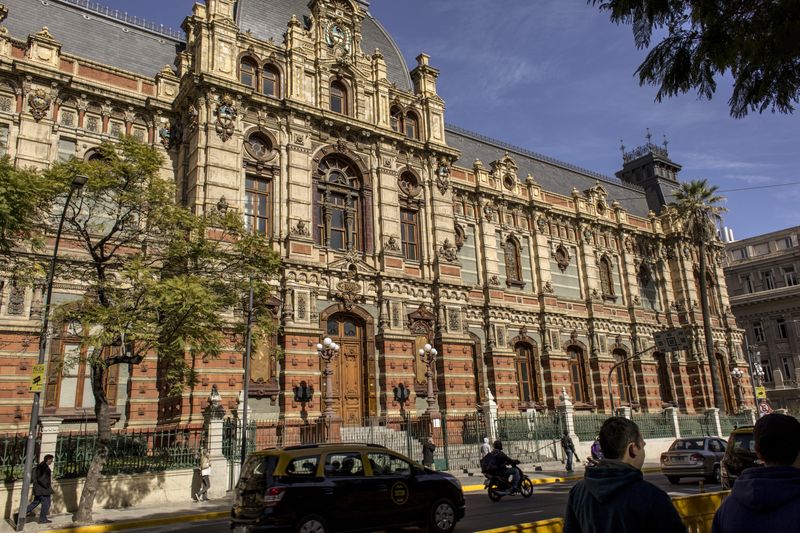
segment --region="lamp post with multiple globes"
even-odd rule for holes
[[[316,345],[317,350],[319,357],[325,362],[323,373],[325,380],[325,409],[323,414],[326,419],[330,421],[335,415],[333,407],[333,388],[332,381],[333,371],[331,368],[331,362],[338,354],[341,347],[330,338],[326,337],[323,342]]]
[[[429,344],[425,344],[423,348],[419,349],[419,355],[421,359],[426,366],[427,396],[427,405],[426,414],[432,417],[438,417],[439,412],[437,402],[434,396],[434,391],[433,382],[434,372],[433,370],[438,351]]]

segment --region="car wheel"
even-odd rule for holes
[[[532,481],[526,478],[521,481],[520,490],[523,497],[528,498],[532,496],[534,487]]]
[[[323,517],[314,514],[305,516],[300,520],[299,520],[295,529],[296,533],[328,533],[328,527]]]
[[[428,531],[435,533],[449,533],[454,529],[456,522],[456,514],[454,506],[450,500],[442,499],[435,502],[431,508]]]
[[[498,485],[493,483],[488,486],[487,492],[490,499],[495,502],[499,501],[503,496],[504,494],[500,492]]]
[[[713,483],[718,484],[721,482],[720,475],[720,466],[716,464],[713,468],[712,474],[706,477],[706,481],[709,483]]]
[[[678,484],[680,480],[680,477],[678,476],[669,476],[668,474],[667,478],[670,484]]]

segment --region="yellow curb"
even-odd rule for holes
[[[558,518],[539,521],[534,523],[526,523],[479,531],[475,533],[561,533],[563,526],[563,519]]]
[[[230,511],[224,511],[190,515],[179,515],[161,518],[138,520],[121,521],[114,523],[70,527],[59,529],[47,530],[42,533],[101,533],[131,529],[147,528],[184,522],[191,522],[223,519],[230,516]]]
[[[534,485],[561,483],[583,479],[583,475],[573,475],[573,476],[538,478],[532,478],[531,480]],[[477,492],[485,490],[484,484],[478,485],[463,485],[462,488],[463,492]],[[660,467],[648,467],[641,470],[646,473],[657,472],[661,470]]]

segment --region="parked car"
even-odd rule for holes
[[[674,441],[667,452],[661,454],[661,469],[671,484],[678,484],[681,478],[690,477],[705,477],[709,483],[720,483],[720,463],[724,455],[727,444],[725,440],[717,437],[697,437],[693,438],[681,438]]]
[[[231,516],[232,533],[249,533],[253,531],[280,531],[304,533],[321,533],[347,531],[369,531],[408,526],[424,527],[435,533],[450,533],[465,513],[465,500],[459,480],[447,473],[434,471],[382,446],[357,444],[317,444],[264,450],[251,454],[243,466],[236,490]]]
[[[724,489],[729,489],[733,487],[735,481],[744,469],[763,465],[756,455],[753,434],[754,426],[744,426],[733,430],[728,441],[729,445],[721,462],[721,484]]]

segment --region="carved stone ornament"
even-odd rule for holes
[[[350,277],[338,282],[335,297],[342,301],[345,310],[350,311],[352,310],[354,304],[361,299],[361,287],[354,277]]]
[[[416,198],[422,191],[416,176],[410,172],[404,172],[398,179],[398,186],[401,192],[408,198]]]
[[[48,27],[44,25],[40,31],[35,34],[36,36],[37,37],[48,40],[55,40],[54,36],[50,33]]]
[[[591,292],[591,299],[594,300],[600,300],[603,298],[598,290],[599,289],[593,288]]]
[[[638,306],[639,305],[641,305],[641,299],[638,295],[634,295],[633,299],[633,303]]]
[[[187,127],[190,132],[197,130],[199,118],[199,113],[197,109],[194,104],[190,104],[186,112],[187,122]]]
[[[450,184],[450,170],[445,160],[440,160],[436,173],[436,183],[439,190],[441,194],[445,194],[449,188]]]
[[[544,217],[540,217],[536,219],[536,223],[539,231],[544,234],[547,234],[547,221]]]
[[[489,285],[499,287],[501,284],[501,282],[498,275],[492,275],[489,279]]]
[[[568,251],[562,246],[560,244],[554,253],[554,257],[560,270],[564,273],[568,267],[570,263],[570,257]]]
[[[583,234],[584,240],[588,243],[590,243],[592,239],[593,234],[592,232],[589,228],[585,228],[587,229],[584,229]]]
[[[387,238],[385,245],[386,250],[396,252],[400,252],[400,244],[397,237],[394,235],[392,235]]]
[[[545,293],[549,293],[551,294],[555,292],[554,289],[552,282],[548,280],[544,284],[543,288]]]
[[[45,117],[51,105],[52,100],[45,90],[38,88],[31,93],[28,98],[29,109],[35,120],[38,121]]]
[[[304,237],[310,237],[310,231],[307,223],[302,220],[298,220],[296,224],[292,226],[290,230],[292,235]]]
[[[455,223],[454,227],[455,235],[455,244],[458,251],[460,251],[464,244],[467,238],[466,233],[463,227],[459,224]]]
[[[179,135],[177,129],[173,124],[166,122],[159,129],[159,139],[161,143],[165,149],[169,150],[174,147],[178,140]]]
[[[418,309],[408,314],[409,329],[412,334],[423,335],[431,339],[433,332],[433,328],[436,316],[432,312],[428,310],[423,302],[418,308]]]
[[[218,100],[217,109],[216,130],[223,142],[228,140],[233,134],[235,130],[235,125],[238,112],[234,104],[233,98],[229,95],[225,95]]]
[[[445,240],[439,249],[439,258],[444,260],[447,262],[454,263],[458,261],[458,251],[456,246],[447,239]]]

